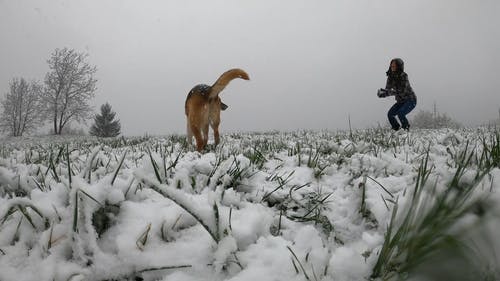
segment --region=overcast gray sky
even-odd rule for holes
[[[129,135],[183,133],[185,129],[184,102],[188,91],[198,83],[212,84],[226,69],[237,67],[247,70],[251,81],[234,80],[220,96],[231,107],[222,114],[221,132],[236,131],[312,129],[346,129],[348,113],[355,128],[363,128],[386,123],[386,112],[394,102],[392,98],[378,99],[375,91],[385,85],[385,72],[392,57],[401,57],[418,98],[418,105],[412,115],[420,109],[431,109],[435,101],[440,111],[445,112],[467,125],[475,125],[498,117],[500,102],[500,0],[331,0],[327,1],[299,0],[220,0],[146,1],[76,0],[71,1],[43,0],[0,0],[0,93],[7,93],[9,80],[14,77],[42,80],[48,69],[46,61],[55,48],[69,47],[90,53],[90,62],[98,66],[98,90],[92,103],[96,108],[106,101],[110,102],[121,121],[124,134]]]

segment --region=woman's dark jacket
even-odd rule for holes
[[[386,72],[387,78],[386,88],[391,94],[395,96],[397,102],[402,103],[411,100],[416,102],[417,98],[409,82],[408,75],[404,71],[404,65],[402,60],[396,58],[397,70],[396,72],[392,72],[390,69]]]

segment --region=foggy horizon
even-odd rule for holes
[[[200,1],[12,1],[0,0],[0,94],[4,96],[13,77],[42,81],[49,69],[47,62],[54,49],[66,47],[89,53],[89,62],[97,67],[97,92],[91,103],[97,113],[102,103],[109,102],[121,121],[123,136],[184,134],[186,125],[184,106],[187,93],[197,84],[211,84],[226,70],[237,67],[246,70],[251,80],[235,80],[219,95],[230,108],[222,113],[221,133],[250,131],[337,130],[348,129],[348,115],[354,129],[387,125],[387,111],[394,102],[393,98],[378,99],[376,90],[385,86],[387,69],[392,58],[399,57],[405,61],[405,70],[419,101],[409,119],[421,110],[432,110],[435,103],[439,112],[447,114],[466,126],[480,125],[499,117],[500,98],[498,73],[500,42],[500,2],[491,0],[479,1],[454,0],[432,1],[296,1]]]

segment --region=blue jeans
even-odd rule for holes
[[[416,105],[416,101],[412,100],[408,100],[403,102],[394,104],[390,109],[388,112],[388,118],[390,123],[392,127],[392,129],[397,130],[402,127],[402,128],[407,129],[409,128],[409,123],[406,117],[406,115],[412,111],[415,107]],[[395,117],[397,115],[401,123],[401,126],[398,122]]]

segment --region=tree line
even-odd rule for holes
[[[98,68],[88,62],[88,54],[67,48],[56,49],[47,61],[49,69],[42,83],[36,80],[28,81],[24,78],[13,78],[9,84],[9,90],[0,102],[1,113],[0,130],[11,136],[20,136],[24,134],[33,132],[43,124],[50,123],[52,128],[52,134],[61,135],[63,131],[72,122],[81,123],[93,117],[94,121],[89,133],[96,136],[107,137],[120,135],[121,126],[119,120],[115,120],[115,113],[111,110],[111,106],[107,103],[101,107],[101,114],[94,115],[90,102],[95,95],[97,80],[95,76]]]

